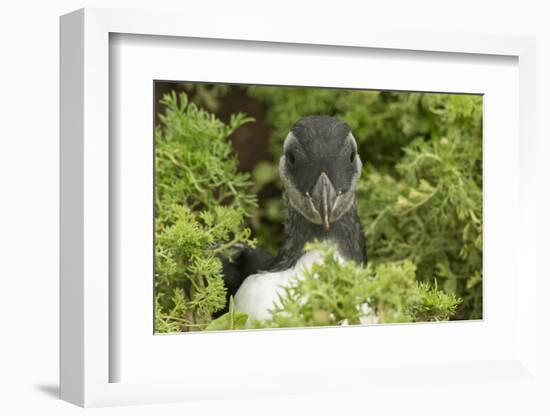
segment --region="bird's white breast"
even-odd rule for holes
[[[279,296],[284,295],[284,289],[290,286],[295,279],[303,279],[308,270],[310,270],[313,264],[318,263],[322,261],[322,254],[318,251],[314,250],[306,253],[300,258],[295,266],[287,270],[276,272],[264,272],[248,276],[240,287],[235,296],[235,309],[249,314],[249,322],[254,319],[262,321],[272,318],[270,312],[276,305],[280,305]]]

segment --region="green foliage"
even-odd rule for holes
[[[205,330],[227,330],[244,329],[246,326],[248,315],[247,313],[236,311],[234,306],[233,297],[230,297],[229,311],[216,319],[212,320]]]
[[[211,322],[213,313],[225,307],[226,290],[221,275],[222,268],[219,255],[231,256],[233,246],[237,243],[255,244],[245,223],[256,204],[256,197],[247,191],[252,184],[248,174],[237,171],[237,161],[228,138],[238,127],[253,120],[241,114],[232,116],[230,122],[226,125],[207,112],[188,102],[185,93],[178,97],[174,94],[164,96],[162,102],[166,107],[165,113],[160,115],[161,125],[155,132],[155,243],[156,330],[160,332],[186,331],[202,329]]]
[[[215,113],[220,108],[220,97],[226,96],[230,89],[229,85],[219,84],[186,83],[181,83],[186,94],[190,101],[210,112]]]
[[[371,264],[365,267],[350,261],[342,261],[336,254],[336,248],[326,243],[312,243],[305,250],[320,250],[322,261],[315,263],[301,280],[296,279],[280,299],[280,303],[274,307],[272,321],[254,323],[255,328],[276,327],[294,327],[357,324],[368,322],[386,323],[447,320],[454,312],[459,301],[454,295],[449,295],[426,284],[417,282],[415,275],[416,267],[411,261],[391,262],[375,266]]]
[[[429,104],[438,117],[431,135],[417,137],[404,148],[404,155],[395,166],[396,174],[382,173],[372,165],[367,168],[360,185],[358,196],[359,211],[363,222],[372,260],[376,263],[409,259],[417,265],[419,280],[425,281],[435,276],[437,282],[446,292],[459,295],[464,301],[454,318],[459,319],[480,319],[482,314],[481,290],[482,262],[482,176],[481,101],[479,96],[447,96],[437,95],[437,104]]]
[[[352,128],[365,166],[357,194],[357,203],[368,245],[369,263],[367,268],[347,262],[340,263],[330,256],[331,250],[324,246],[326,267],[316,266],[310,276],[287,291],[271,322],[255,323],[257,327],[271,327],[349,324],[358,323],[367,305],[380,322],[403,322],[452,319],[479,319],[482,314],[482,97],[471,95],[362,91],[284,87],[244,87],[248,95],[264,106],[270,127],[269,144],[274,161],[260,161],[250,174],[238,172],[236,158],[228,138],[238,127],[253,120],[237,113],[225,124],[199,106],[215,112],[231,87],[217,87],[186,84],[185,88],[194,102],[189,105],[186,95],[167,95],[161,100],[166,109],[155,135],[156,188],[155,192],[156,226],[156,330],[162,332],[242,328],[245,317],[230,305],[230,313],[212,321],[212,314],[225,306],[225,289],[222,284],[220,254],[230,256],[236,242],[254,244],[249,227],[253,227],[259,246],[276,252],[281,238],[272,227],[262,226],[261,218],[278,225],[285,218],[282,198],[272,191],[282,187],[276,169],[284,139],[290,127],[301,117],[314,114],[329,114],[345,120]],[[255,196],[269,189],[258,209]],[[306,295],[307,303],[297,300]]]

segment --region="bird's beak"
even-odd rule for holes
[[[330,228],[330,219],[337,197],[337,192],[329,178],[324,172],[322,172],[312,190],[311,197],[313,204],[319,213],[323,224],[328,232]]]

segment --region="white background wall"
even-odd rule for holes
[[[373,22],[402,26],[464,31],[536,35],[538,54],[539,208],[539,273],[549,276],[549,267],[541,262],[548,251],[549,222],[546,213],[550,212],[549,193],[549,129],[545,121],[550,113],[549,98],[550,88],[550,13],[544,8],[546,1],[415,1],[294,1],[286,3],[282,1],[209,1],[127,0],[49,1],[3,1],[0,7],[0,138],[2,146],[0,152],[0,312],[0,414],[80,414],[81,409],[57,400],[58,378],[58,94],[59,79],[58,16],[83,6],[187,11],[192,19],[203,19],[206,26],[212,13],[225,16],[244,14],[254,21],[261,19],[279,22],[282,30],[288,25],[325,24],[328,32],[337,30],[340,25],[368,25]],[[397,394],[389,388],[387,395],[372,397],[366,392],[361,397],[342,393],[319,396],[267,398],[92,410],[94,414],[108,415],[166,413],[175,414],[253,414],[257,415],[286,414],[416,413],[408,404],[411,397],[426,393],[414,390]],[[550,406],[542,392],[516,388],[505,383],[493,383],[483,395],[474,387],[461,384],[454,385],[455,394],[442,393],[438,385],[425,397],[426,405],[423,414],[550,414]],[[543,341],[539,358],[548,375],[549,331],[540,326],[539,336]],[[550,329],[549,306],[538,305],[544,325]],[[537,290],[542,293],[548,292],[550,285],[544,280]]]

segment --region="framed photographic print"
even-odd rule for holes
[[[396,383],[471,382],[532,379],[535,368],[534,239],[530,179],[533,175],[534,41],[529,38],[472,34],[381,33],[374,30],[357,34],[344,33],[326,38],[320,33],[279,32],[274,26],[246,36],[234,35],[228,28],[206,29],[192,22],[182,28],[176,15],[87,9],[61,17],[61,397],[82,406],[145,403],[212,398],[330,391]]]

